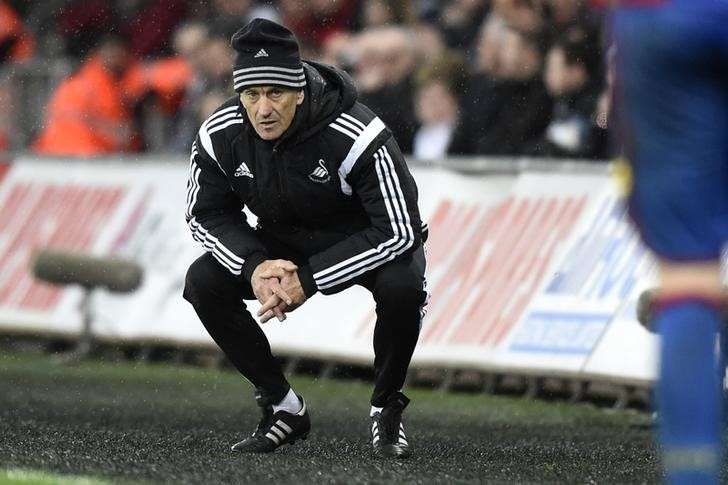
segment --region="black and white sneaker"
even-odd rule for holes
[[[304,399],[298,395],[302,405],[301,411],[294,414],[281,410],[274,413],[272,405],[263,398],[255,397],[262,409],[263,415],[255,431],[251,436],[231,446],[232,451],[247,453],[271,453],[284,444],[294,444],[298,439],[305,440],[310,430],[310,419]]]
[[[397,392],[391,396],[381,412],[376,412],[371,418],[370,435],[375,456],[390,458],[406,458],[410,457],[412,453],[411,448],[407,440],[402,422],[402,413],[410,401],[403,393]]]

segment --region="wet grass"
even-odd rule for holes
[[[455,483],[478,482],[626,483],[659,481],[658,464],[646,414],[600,408],[587,404],[573,404],[414,389],[406,393],[413,400],[405,414],[405,425],[416,456],[401,463],[372,458],[367,438],[370,385],[362,382],[292,377],[292,386],[307,398],[314,425],[309,439],[265,456],[239,456],[229,451],[229,446],[251,432],[260,418],[249,385],[234,372],[164,364],[86,362],[75,366],[58,365],[46,354],[0,353],[0,470],[0,482],[19,470],[31,470],[28,474],[94,477],[115,481],[206,483]]]

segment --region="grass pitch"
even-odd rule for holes
[[[89,362],[70,367],[58,365],[47,355],[0,353],[0,483],[56,483],[64,476],[65,483],[130,482],[233,483],[466,483],[478,482],[625,483],[660,481],[659,466],[646,414],[601,409],[587,404],[572,404],[470,394],[454,394],[418,389],[406,391],[412,402],[405,413],[405,426],[416,455],[402,463],[372,458],[367,437],[370,384],[300,377],[292,378],[294,388],[306,397],[312,414],[312,431],[309,439],[262,457],[230,453],[229,446],[253,430],[260,416],[249,385],[234,372],[159,364]]]
[[[33,471],[18,469],[8,469],[6,470],[0,470],[0,484],[5,485],[111,485],[111,481],[98,478],[85,477],[66,475],[62,475],[46,472]]]

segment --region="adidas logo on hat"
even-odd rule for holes
[[[255,54],[254,58],[264,57],[268,57],[268,53],[263,49],[262,48]]]

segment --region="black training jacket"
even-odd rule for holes
[[[299,278],[308,297],[317,291],[330,295],[351,285],[357,277],[394,259],[410,253],[422,244],[424,228],[419,215],[416,184],[390,131],[367,107],[356,101],[357,93],[350,78],[340,70],[308,61],[304,66],[307,82],[304,102],[298,107],[291,125],[281,138],[273,142],[262,140],[250,124],[238,96],[221,105],[202,125],[192,148],[188,185],[186,219],[195,239],[233,274],[249,280],[256,266],[272,256],[247,222],[242,210],[245,205],[258,217],[258,229],[273,237],[285,247],[307,259],[299,263]]]

